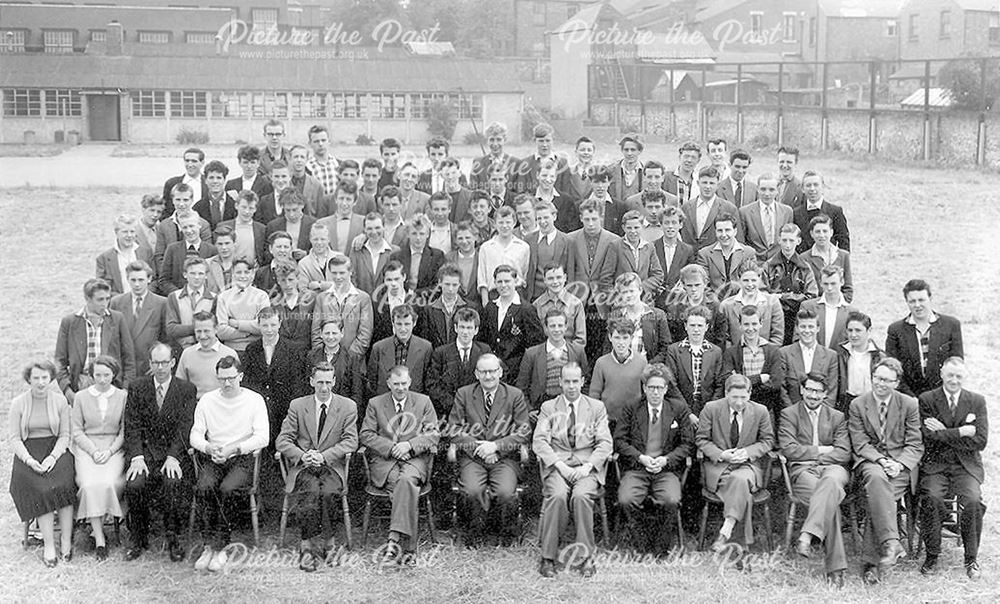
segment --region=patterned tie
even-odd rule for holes
[[[735,192],[735,204],[738,208],[742,204],[743,190],[743,183],[741,180],[737,185]]]
[[[957,396],[954,394],[948,394],[949,407],[953,417],[956,412],[957,408]]]
[[[733,411],[732,415],[732,419],[730,429],[730,441],[731,447],[735,448],[738,444],[740,435],[740,430],[738,420],[738,411]]]
[[[880,405],[879,416],[880,426],[880,430],[882,437],[883,443],[886,438],[886,430],[888,407],[888,402],[882,402]]]
[[[322,435],[327,420],[328,408],[328,403],[321,403],[321,409],[319,414],[318,423],[318,428],[317,432],[318,436]]]
[[[575,449],[576,447],[576,434],[577,430],[576,421],[575,405],[569,404],[569,420],[567,434],[570,446]]]
[[[489,420],[491,413],[492,406],[493,402],[493,393],[486,393],[485,398],[485,403],[484,407],[486,420]]]
[[[134,302],[133,317],[138,319],[142,305],[142,296],[136,296]]]
[[[652,411],[651,425],[655,426],[656,425],[658,424],[660,411],[658,408],[653,408]]]
[[[159,384],[156,389],[156,400],[158,409],[162,409],[163,404],[165,396],[165,389],[163,384]]]
[[[774,226],[773,209],[767,204],[764,208],[764,218],[765,240],[768,247],[772,245],[774,241]]]

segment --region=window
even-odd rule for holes
[[[458,118],[463,119],[477,119],[482,117],[482,95],[449,95],[441,93],[411,94],[411,119],[425,119],[428,115],[428,108],[431,103],[438,101],[444,101],[449,103],[458,110]]]
[[[170,117],[193,118],[207,117],[208,113],[208,96],[206,92],[194,91],[172,91],[170,95]]]
[[[138,31],[138,42],[142,44],[166,44],[170,43],[170,32],[164,31]]]
[[[51,117],[78,117],[82,116],[82,107],[81,96],[77,90],[61,89],[47,89],[45,92],[45,115]]]
[[[252,9],[251,16],[252,24],[254,29],[265,29],[265,30],[277,25],[278,19],[278,9]]]
[[[751,33],[755,36],[759,36],[762,31],[762,23],[763,13],[758,11],[752,11],[750,14],[750,27]]]
[[[21,53],[25,52],[25,30],[12,30],[4,32],[0,40],[0,53]]]
[[[185,37],[185,42],[188,44],[201,44],[210,45],[215,43],[216,39],[216,32],[186,32]]]
[[[463,95],[458,98],[459,116],[462,119],[482,119],[482,95]]]
[[[44,50],[45,53],[61,54],[64,53],[72,53],[74,49],[74,36],[75,32],[71,30],[47,30],[43,32]]]
[[[940,12],[939,37],[943,39],[949,38],[951,33],[951,27],[950,10],[944,10]]]
[[[3,112],[4,116],[17,117],[36,117],[41,115],[41,95],[39,89],[3,89]]]
[[[231,92],[226,92],[222,93],[213,93],[211,105],[212,105],[212,118],[247,118],[250,114],[249,95],[245,93]]]
[[[796,13],[783,13],[783,42],[794,42],[796,39]]]
[[[815,17],[810,17],[809,24],[809,29],[808,33],[809,37],[809,46],[814,48],[816,44],[817,32],[817,21]]]
[[[369,117],[376,119],[405,119],[406,115],[406,96],[402,94],[376,94],[369,94]]]
[[[919,15],[915,13],[909,15],[909,39],[911,42],[915,42],[919,40],[918,29],[918,19]]]
[[[132,102],[132,113],[133,117],[166,117],[166,93],[162,91],[139,90],[132,92],[131,98]]]
[[[546,19],[547,3],[542,1],[536,1],[532,3],[533,10],[532,13],[532,21],[535,26],[546,26]]]
[[[1000,12],[990,13],[989,20],[989,41],[991,45],[995,45],[1000,44]]]
[[[287,118],[288,110],[287,93],[251,93],[251,116],[257,118]]]
[[[90,30],[90,42],[99,43],[107,43],[107,31],[102,29],[103,30]]]
[[[364,104],[363,102],[365,95],[356,93],[333,93],[331,96],[330,118],[335,118],[356,119],[365,117]]]
[[[289,107],[290,118],[325,118],[327,115],[327,98],[325,93],[292,93],[289,98],[290,109]]]
[[[896,37],[898,34],[898,24],[896,20],[892,19],[886,21],[886,37]]]

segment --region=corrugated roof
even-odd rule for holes
[[[950,107],[954,102],[951,90],[946,88],[932,88],[929,89],[929,96],[928,103],[930,107],[938,107],[936,108]],[[900,102],[900,105],[904,107],[924,107],[925,101],[925,89],[922,88],[917,90]]]
[[[455,92],[460,86],[465,92],[490,93],[523,91],[514,65],[506,62],[453,59],[358,60],[338,59],[254,59],[236,56],[181,57],[129,56],[114,57],[89,55],[9,54],[4,56],[5,67],[0,72],[0,86],[35,87],[209,90],[264,90],[418,92]]]

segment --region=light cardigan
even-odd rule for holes
[[[50,388],[47,392],[46,408],[51,432],[58,438],[50,454],[54,459],[58,459],[66,450],[70,442],[70,408],[64,395]],[[25,462],[32,458],[23,443],[27,437],[30,414],[30,406],[32,402],[32,394],[30,390],[12,399],[8,418],[8,422],[11,445],[15,456]]]
[[[126,391],[112,386],[105,397],[101,396],[93,385],[85,390],[79,391],[70,412],[72,440],[77,450],[92,456],[97,451],[106,448],[113,455],[123,448],[124,440],[124,408],[126,404]],[[106,417],[102,417],[99,406],[101,398],[107,398]],[[109,421],[112,414],[117,414],[117,422]],[[110,441],[106,447],[100,446]]]

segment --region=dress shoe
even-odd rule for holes
[[[839,570],[827,574],[827,581],[832,585],[839,589],[843,588],[845,583],[844,570]]]
[[[141,557],[146,548],[136,545],[129,548],[126,552],[124,557],[125,561],[133,561]]]
[[[185,552],[177,540],[173,539],[168,542],[169,559],[173,562],[182,562],[185,556]]]
[[[578,568],[578,572],[585,578],[593,577],[596,573],[596,566],[591,558],[587,558]]]
[[[920,574],[925,575],[930,575],[936,573],[937,558],[935,557],[927,556],[921,566],[919,570]]]
[[[380,560],[382,563],[399,562],[403,553],[401,547],[397,541],[389,540],[383,547],[382,555]]]
[[[58,557],[48,558],[43,558],[44,565],[48,568],[52,568],[56,567],[58,563]]]
[[[224,569],[228,561],[228,556],[224,550],[220,550],[213,556],[208,566],[208,570],[211,572],[218,572]]]
[[[800,538],[797,542],[796,549],[796,553],[800,556],[807,559],[811,557],[812,551],[812,546],[811,539]]]
[[[556,574],[555,564],[553,560],[543,558],[540,563],[539,572],[543,577],[548,578],[554,578]]]
[[[415,551],[406,551],[399,557],[399,562],[400,566],[407,568],[416,568],[417,564],[417,557]]]
[[[98,561],[103,561],[107,560],[108,556],[107,550],[106,546],[102,545],[100,546],[96,546],[95,551],[95,556]]]
[[[724,536],[720,534],[711,545],[711,551],[718,553],[724,551],[728,545],[728,539]]]
[[[863,568],[862,574],[863,582],[867,585],[875,585],[879,583],[881,579],[879,570],[875,565],[867,564]]]
[[[298,565],[300,570],[307,572],[313,572],[317,570],[316,555],[313,550],[303,549],[300,553]]]
[[[194,565],[194,569],[198,571],[203,571],[207,570],[214,556],[214,552],[211,547],[206,546],[197,560]]]
[[[65,563],[71,562],[73,558],[73,553],[71,549],[69,552],[60,554],[60,560]]]
[[[906,550],[903,548],[898,539],[889,539],[884,545],[884,554],[879,561],[879,566],[884,568],[892,566],[896,564],[898,560],[906,556]]]
[[[965,564],[966,574],[970,580],[979,580],[981,576],[981,570],[978,561],[974,560]]]

